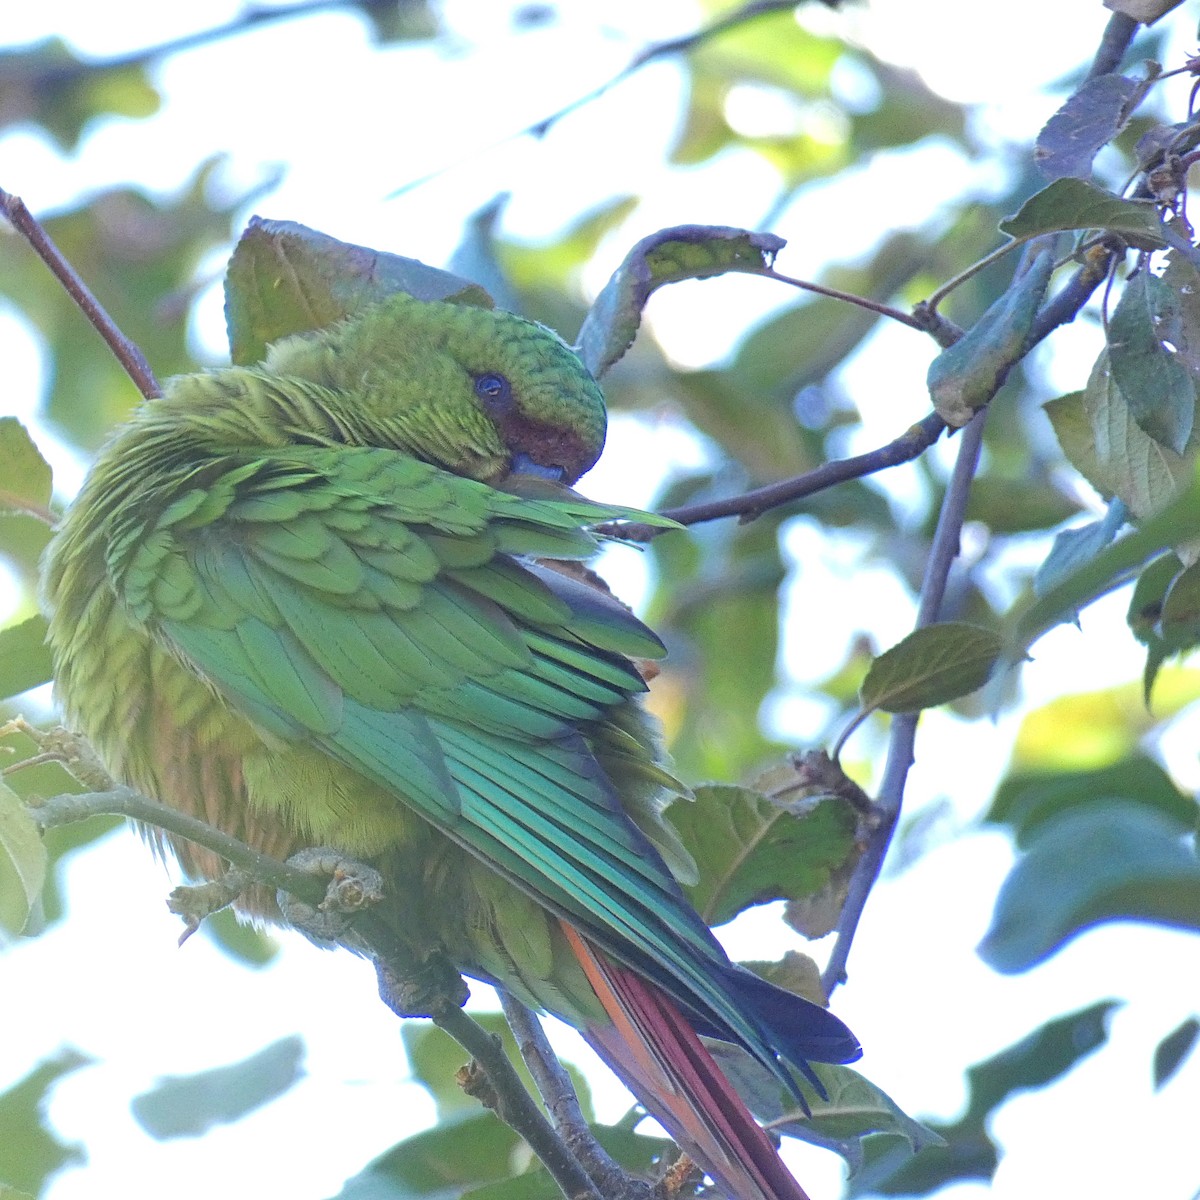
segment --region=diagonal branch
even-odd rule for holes
[[[626,1173],[594,1138],[584,1117],[576,1091],[568,1073],[555,1054],[536,1014],[504,990],[498,990],[505,1017],[517,1041],[520,1052],[543,1099],[556,1129],[606,1200],[647,1200],[655,1194],[653,1186]]]
[[[27,207],[20,197],[0,189],[0,212],[23,237],[62,284],[65,290],[96,329],[144,397],[148,399],[161,395],[161,389],[153,372],[139,347],[124,335],[104,308]]]
[[[622,69],[605,81],[539,120],[499,138],[482,148],[476,147],[466,154],[400,186],[388,195],[387,199],[394,199],[425,185],[484,152],[490,151],[526,137],[542,138],[557,124],[578,110],[592,103],[651,63],[672,55],[685,53],[714,38],[740,25],[763,16],[795,10],[798,0],[753,0],[743,6],[689,34],[651,44],[635,55]]]

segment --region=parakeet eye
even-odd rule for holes
[[[502,374],[490,373],[475,377],[475,390],[477,395],[489,411],[495,413],[507,411],[511,404],[512,396],[510,383]]]

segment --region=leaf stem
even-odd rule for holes
[[[25,239],[60,282],[68,294],[99,333],[140,392],[147,399],[161,395],[161,389],[155,376],[139,347],[124,335],[83,280],[59,250],[44,228],[32,214],[20,197],[0,188],[0,212]]]
[[[1001,259],[1027,239],[1016,239],[998,247],[937,288],[923,303],[923,307],[935,313],[939,305],[951,292],[985,269]]]
[[[883,303],[837,289],[792,277],[772,269],[762,273],[764,277],[773,279],[801,289],[852,304],[890,318],[921,332],[928,332],[927,325],[913,315]]]

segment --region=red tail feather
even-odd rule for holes
[[[682,1147],[735,1200],[810,1200],[784,1165],[769,1137],[755,1120],[675,1004],[660,989],[612,961],[566,922],[561,922],[568,938],[613,1025],[583,1030],[586,1038]]]

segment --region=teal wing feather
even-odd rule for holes
[[[726,958],[660,858],[621,807],[585,736],[588,729],[645,687],[629,658],[658,656],[662,645],[641,623],[601,593],[516,556],[585,557],[597,546],[586,526],[628,515],[572,495],[516,496],[382,449],[312,447],[260,459],[217,463],[117,552],[111,570],[127,606],[268,734],[309,743],[393,792],[440,829],[659,982],[706,1021],[774,1063],[768,1037],[730,996],[722,981]]]

